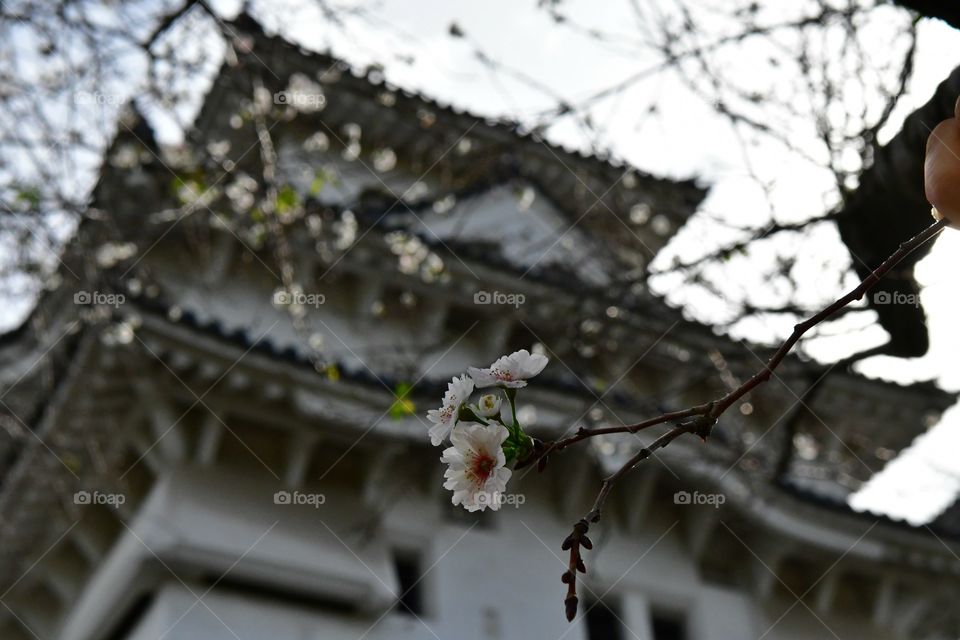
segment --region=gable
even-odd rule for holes
[[[521,279],[534,268],[553,268],[573,273],[584,282],[599,287],[610,283],[609,265],[604,265],[600,259],[602,245],[579,226],[580,220],[572,220],[537,188],[521,180],[496,185],[480,193],[458,200],[452,195],[440,200],[433,206],[416,213],[398,213],[394,219],[411,218],[406,229],[428,241],[433,240],[447,245],[455,254],[457,244],[470,243],[487,247],[521,273]]]

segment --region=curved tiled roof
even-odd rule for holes
[[[268,35],[258,21],[247,13],[242,12],[228,23],[232,30],[241,35],[249,35],[272,46],[281,47],[290,53],[308,58],[317,63],[320,68],[335,65],[342,71],[374,88],[389,90],[408,100],[412,100],[452,116],[464,116],[518,140],[529,140],[548,147],[562,156],[598,164],[608,168],[622,170],[631,169],[642,179],[665,183],[671,186],[680,185],[691,188],[691,194],[704,194],[705,190],[697,186],[694,180],[675,180],[656,177],[649,173],[635,168],[627,162],[603,151],[593,153],[546,140],[517,121],[507,118],[481,115],[450,103],[446,103],[426,94],[394,85],[384,79],[381,71],[375,67],[359,70],[330,51],[313,51],[294,44],[279,36]],[[199,123],[214,115],[211,111],[212,105],[205,103],[197,119]]]
[[[954,527],[945,522],[935,522],[928,525],[914,525],[906,521],[870,511],[856,511],[843,499],[811,490],[787,476],[778,476],[774,483],[775,488],[787,496],[828,511],[878,522],[907,531],[929,531],[945,539],[960,541],[960,527]],[[175,322],[213,337],[233,344],[240,349],[256,353],[303,368],[314,370],[313,362],[305,353],[292,347],[279,347],[265,337],[252,335],[243,329],[229,329],[216,320],[204,320],[190,311],[182,310]],[[387,386],[393,388],[405,381],[375,374],[364,368],[350,368],[341,363],[333,363],[339,366],[343,379],[379,390]],[[538,378],[538,386],[556,392],[588,395],[593,392],[573,377],[552,376],[546,374]],[[412,397],[436,399],[446,390],[447,380],[424,379],[411,391]],[[169,319],[170,307],[157,299],[139,298],[138,305],[143,309]],[[610,403],[628,409],[649,409],[649,407],[639,407],[634,399],[615,393]],[[662,406],[656,411],[667,412],[678,408]],[[722,430],[717,430],[714,435],[722,437]]]

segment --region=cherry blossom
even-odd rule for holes
[[[464,375],[452,379],[444,396],[442,406],[438,409],[428,411],[427,418],[433,424],[429,429],[432,446],[439,446],[449,436],[459,417],[460,408],[467,402],[474,389],[474,380]]]
[[[444,451],[441,460],[449,466],[444,475],[446,479],[443,487],[453,491],[452,504],[461,505],[470,512],[483,511],[488,507],[492,510],[498,510],[502,503],[498,500],[491,500],[489,496],[502,495],[513,472],[506,467],[506,458],[501,444],[511,435],[507,428],[499,424],[484,425],[470,422],[460,422],[452,431],[450,437],[452,446]]]
[[[527,380],[539,374],[544,368],[548,362],[548,358],[541,354],[532,354],[524,349],[498,359],[488,368],[482,369],[472,367],[468,368],[469,375],[475,383],[477,388],[484,388],[494,386],[517,389],[526,386]]]
[[[477,412],[479,416],[486,418],[493,417],[499,415],[502,401],[501,397],[493,394],[486,394],[481,396],[477,404]]]

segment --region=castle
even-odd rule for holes
[[[901,387],[790,357],[769,385],[723,416],[708,444],[682,438],[630,475],[614,492],[583,581],[581,615],[570,625],[563,617],[560,543],[590,504],[602,477],[650,437],[643,433],[596,441],[554,457],[543,472],[516,472],[512,500],[499,511],[470,514],[452,507],[424,418],[452,375],[518,348],[542,348],[552,362],[518,407],[531,431],[548,440],[580,424],[623,424],[713,398],[760,367],[767,350],[734,342],[668,308],[643,285],[643,268],[696,208],[706,192],[694,183],[660,179],[607,159],[563,149],[512,123],[485,119],[390,85],[376,68],[359,73],[330,56],[300,50],[242,16],[235,21],[236,38],[183,148],[161,148],[142,116],[127,113],[107,154],[87,219],[62,257],[59,286],[45,292],[25,325],[0,337],[2,408],[10,438],[0,441],[0,637],[12,640],[414,638],[485,639],[535,637],[580,639],[947,638],[960,632],[953,596],[960,582],[959,529],[944,522],[921,528],[847,508],[845,498],[935,421],[956,398],[927,383]]]

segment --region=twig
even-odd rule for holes
[[[810,318],[794,326],[793,331],[758,372],[738,387],[718,399],[680,411],[670,412],[632,425],[592,429],[580,428],[573,436],[551,443],[540,443],[528,458],[520,462],[519,467],[536,462],[539,468],[543,467],[549,454],[594,436],[622,433],[633,433],[663,423],[682,421],[636,453],[615,472],[603,480],[598,494],[590,511],[575,524],[572,532],[563,542],[563,549],[570,552],[568,567],[561,580],[568,586],[565,604],[567,620],[572,621],[577,612],[576,572],[586,573],[586,568],[579,549],[592,549],[592,544],[587,536],[590,525],[599,521],[606,500],[614,485],[639,463],[684,434],[692,433],[706,440],[720,416],[738,400],[768,380],[793,347],[808,330],[831,317],[852,302],[860,299],[882,279],[889,271],[914,250],[934,237],[949,223],[944,219],[936,222],[902,245],[853,289]]]

